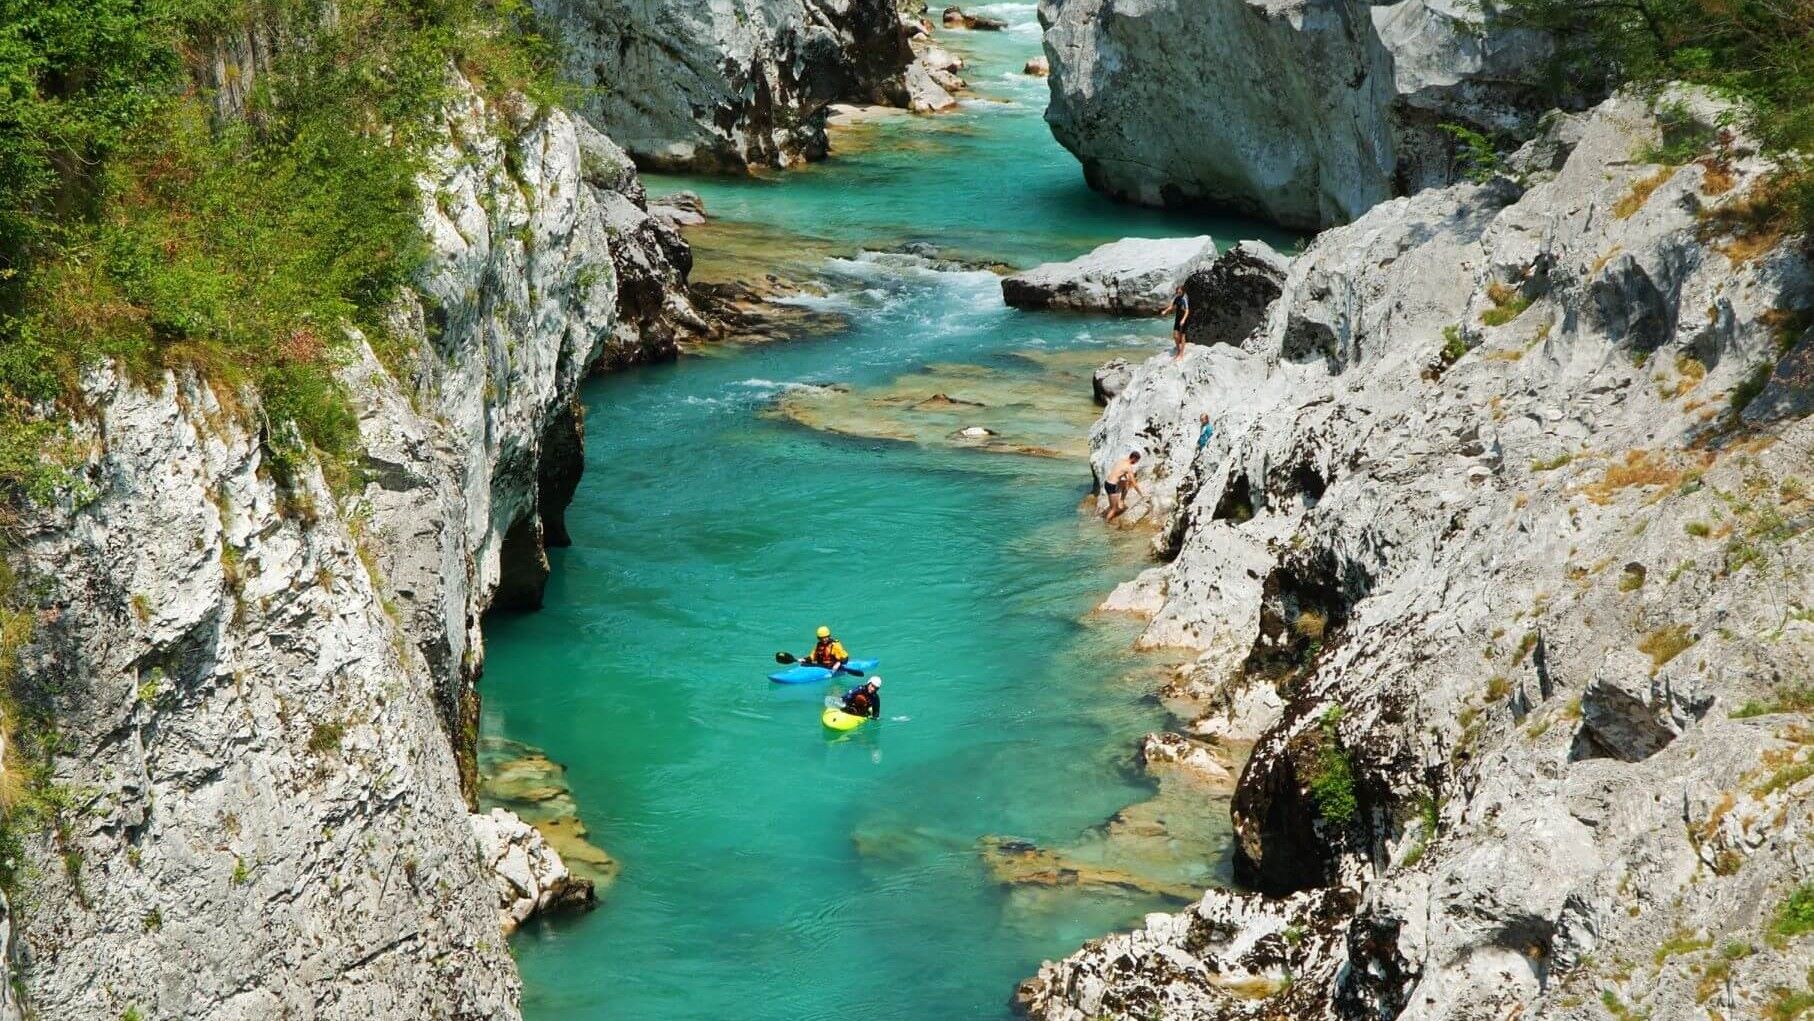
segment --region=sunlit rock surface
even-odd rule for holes
[[[1796,850],[1813,830],[1804,679],[1814,670],[1814,626],[1800,579],[1810,573],[1814,422],[1793,410],[1808,385],[1796,362],[1814,277],[1800,240],[1755,231],[1738,215],[1773,169],[1742,136],[1679,168],[1644,162],[1660,131],[1646,102],[1620,97],[1581,117],[1559,117],[1513,161],[1530,175],[1396,198],[1317,238],[1291,265],[1263,326],[1243,343],[1146,361],[1102,414],[1091,459],[1099,473],[1136,440],[1150,453],[1158,565],[1110,602],[1151,619],[1144,642],[1199,650],[1166,699],[1204,713],[1181,732],[1206,741],[1257,738],[1233,796],[1236,878],[1258,894],[1208,893],[1199,907],[1093,943],[1024,984],[1018,1004],[1035,1018],[1591,1018],[1617,1008],[1657,1018],[1766,1016],[1801,993],[1814,953],[1806,938],[1781,939],[1778,919],[1805,876]],[[1694,94],[1675,94],[1708,131],[1722,123],[1720,107]],[[1775,379],[1785,413],[1746,416]],[[1217,421],[1216,438],[1197,448],[1197,415]]]

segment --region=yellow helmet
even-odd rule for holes
[[[821,639],[828,638],[831,636],[831,630],[826,626],[821,626],[816,630],[817,637]]]

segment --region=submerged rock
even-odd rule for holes
[[[1187,884],[1169,883],[1123,869],[1079,860],[1023,840],[991,836],[979,841],[980,853],[993,881],[1005,886],[1060,887],[1091,887],[1188,901],[1197,895],[1197,889]]]
[[[681,191],[649,199],[648,209],[651,214],[678,228],[701,225],[708,220],[703,200],[697,193],[690,191]]]
[[[480,740],[480,808],[489,811],[502,810],[533,827],[545,838],[550,848],[578,876],[599,889],[612,883],[619,866],[606,852],[592,843],[566,779],[565,768],[531,746],[501,738],[489,737]]]
[[[1086,452],[1080,435],[1094,408],[1082,395],[1093,351],[1021,355],[1022,367],[934,364],[882,387],[832,390],[791,387],[777,401],[775,413],[807,427],[839,434],[939,446],[956,446],[969,451],[1047,458],[1077,459]]]
[[[942,15],[942,23],[947,28],[975,30],[998,31],[1005,29],[1007,25],[1005,21],[988,16],[968,14],[958,7],[950,6],[944,9]]]
[[[1207,236],[1164,239],[1129,238],[1105,244],[1074,260],[1043,265],[1003,278],[1001,287],[1005,303],[1018,308],[1054,308],[1111,312],[1130,315],[1155,315],[1167,305],[1178,282],[1198,266],[1216,257],[1215,243]]]

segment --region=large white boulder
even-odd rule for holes
[[[1215,258],[1216,248],[1210,236],[1162,239],[1128,238],[1106,244],[1068,262],[1047,263],[1002,279],[1002,290],[1005,303],[1018,308],[1060,308],[1136,315],[1157,314],[1167,305],[1177,284],[1195,267]]]
[[[1544,106],[1545,36],[1488,23],[1479,6],[1456,0],[1406,0],[1377,7],[1357,0],[1041,0],[1040,11],[1051,72],[1047,119],[1058,141],[1078,156],[1088,183],[1119,198],[1150,205],[1211,204],[1295,227],[1318,228],[1350,221],[1386,197],[1453,179],[1455,143],[1440,126],[1452,122],[1492,135],[1528,136]]]

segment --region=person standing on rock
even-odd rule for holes
[[[1114,465],[1106,477],[1104,490],[1109,500],[1109,507],[1104,521],[1112,522],[1127,510],[1126,497],[1129,492],[1141,493],[1137,480],[1136,470],[1141,457],[1140,451],[1133,451]]]
[[[1201,430],[1195,447],[1199,452],[1207,446],[1214,434],[1214,430],[1208,413],[1203,413],[1200,417]]]
[[[1161,315],[1171,314],[1174,318],[1172,333],[1174,345],[1174,361],[1181,361],[1185,354],[1186,340],[1186,325],[1190,316],[1190,303],[1184,285],[1180,283],[1175,290],[1171,302],[1161,311]]]

